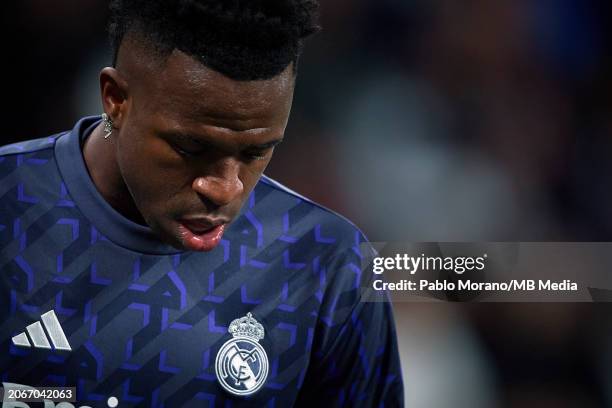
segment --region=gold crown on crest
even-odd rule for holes
[[[262,325],[258,323],[256,319],[251,316],[253,315],[249,312],[246,316],[233,320],[228,328],[228,332],[234,337],[249,337],[254,339],[258,341],[264,338],[264,329]]]

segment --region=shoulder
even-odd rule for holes
[[[358,250],[359,246],[368,240],[361,230],[350,220],[338,213],[296,192],[272,178],[263,175],[256,189],[256,195],[260,195],[258,202],[264,204],[267,210],[277,216],[282,218],[282,226],[284,231],[296,229],[303,233],[311,233],[314,242],[323,246],[328,245],[339,251],[354,249]]]
[[[4,158],[8,156],[30,154],[48,151],[52,152],[54,148],[56,140],[62,134],[56,134],[56,135],[24,141],[0,147],[0,157]]]
[[[249,202],[248,206],[254,205],[254,213],[259,207],[258,216],[264,226],[276,231],[269,236],[277,243],[285,245],[292,260],[296,259],[312,268],[312,276],[317,278],[323,285],[325,297],[322,301],[330,300],[334,302],[333,307],[352,305],[358,300],[360,283],[362,276],[362,264],[372,256],[373,250],[365,235],[355,224],[343,216],[297,193],[271,178],[263,176],[255,191],[256,203]]]
[[[55,158],[55,143],[60,134],[53,136],[29,140],[0,147],[0,174],[2,174],[2,183],[0,187],[0,197],[6,209],[7,203],[34,204],[56,198],[56,191],[61,191],[61,180]]]

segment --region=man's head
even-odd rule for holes
[[[114,122],[113,144],[117,173],[129,194],[131,208],[127,212],[134,218],[149,225],[161,238],[177,247],[195,250],[210,250],[218,243],[224,228],[217,224],[226,224],[235,218],[269,162],[274,146],[282,140],[290,111],[297,63],[303,39],[317,30],[316,19],[317,5],[316,1],[232,0],[112,0],[110,32],[115,51],[114,68],[104,68],[100,77],[104,109]]]

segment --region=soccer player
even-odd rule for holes
[[[276,145],[282,141],[292,102],[298,59],[304,38],[317,31],[317,3],[312,0],[263,1],[161,0],[112,0],[109,30],[115,53],[113,66],[101,70],[100,81],[103,115],[83,118],[68,132],[0,148],[0,381],[13,384],[76,387],[76,406],[107,407],[291,407],[402,407],[403,393],[394,324],[389,303],[363,302],[360,287],[364,237],[353,224],[263,175]]]

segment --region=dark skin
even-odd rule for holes
[[[274,148],[283,138],[291,107],[295,81],[292,64],[273,79],[253,81],[235,81],[203,65],[195,59],[177,50],[164,58],[156,55],[147,44],[132,33],[125,36],[119,51],[116,68],[104,68],[99,76],[104,110],[113,121],[113,133],[105,140],[102,124],[96,128],[83,147],[85,162],[95,186],[108,203],[120,213],[135,222],[148,226],[164,241],[180,249],[210,251],[218,242],[213,240],[206,245],[197,245],[198,237],[213,227],[230,223],[237,215],[271,159]]]

